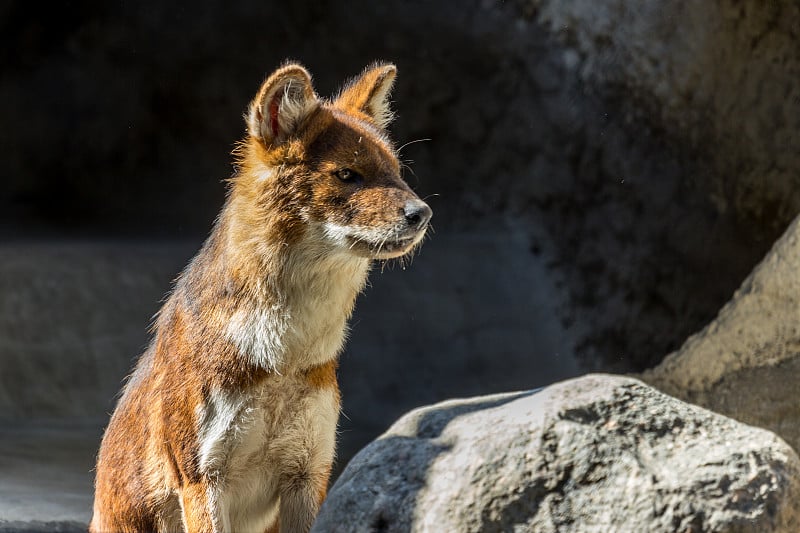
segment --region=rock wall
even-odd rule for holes
[[[541,1],[443,3],[357,0],[344,7],[335,2],[226,2],[207,0],[189,10],[178,6],[82,2],[40,18],[36,6],[16,3],[0,7],[5,70],[0,85],[0,141],[6,163],[4,187],[0,191],[0,237],[98,235],[202,239],[224,198],[222,180],[232,172],[229,150],[243,132],[241,113],[264,74],[288,56],[307,63],[322,94],[331,94],[342,80],[378,57],[397,62],[400,70],[395,97],[398,116],[392,132],[402,146],[402,154],[413,170],[406,177],[433,206],[437,231],[506,232],[509,224],[524,231],[533,271],[546,264],[565,299],[556,312],[588,369],[639,370],[653,365],[714,315],[796,212],[797,122],[797,7],[790,3],[672,1],[645,5],[619,0],[565,3]]]
[[[680,144],[695,149],[715,171],[706,185],[718,212],[732,211],[739,220],[767,231],[780,229],[797,215],[800,199],[797,170],[800,166],[800,84],[800,48],[798,44],[800,6],[789,0],[768,2],[723,0],[669,0],[661,3],[618,0],[563,2],[533,0],[523,4],[571,49],[582,55],[581,76],[604,92],[635,101],[641,114]]]
[[[671,0],[663,3],[616,0],[563,2],[543,0],[518,1],[523,16],[542,25],[556,38],[575,65],[571,72],[602,101],[609,126],[588,129],[604,140],[597,144],[600,156],[590,160],[600,184],[577,220],[588,220],[582,231],[565,230],[579,245],[559,247],[570,288],[588,296],[575,302],[576,321],[587,320],[596,325],[588,349],[613,359],[613,352],[643,363],[655,361],[644,354],[671,344],[665,337],[684,335],[695,324],[708,321],[711,301],[723,303],[749,269],[800,210],[800,85],[799,7],[793,2]],[[653,138],[669,148],[647,146],[637,135]]]
[[[23,420],[77,417],[96,420],[103,425],[116,402],[117,393],[147,341],[147,329],[174,277],[194,250],[185,243],[130,245],[72,241],[67,243],[14,244],[0,247],[0,411],[0,419]]]
[[[391,421],[412,408],[451,397],[481,394],[487,390],[505,390],[544,385],[580,374],[568,334],[555,316],[557,295],[543,265],[533,271],[527,261],[527,242],[523,235],[514,237],[469,233],[437,238],[436,246],[424,247],[409,268],[374,268],[367,291],[359,297],[346,349],[340,360],[339,379],[343,397],[337,468],[342,468],[353,454],[383,431]],[[186,242],[151,243],[71,242],[0,245],[0,392],[0,421],[12,427],[21,421],[62,419],[90,421],[100,428],[105,425],[123,381],[148,341],[148,327],[173,279],[200,245]],[[476,253],[505,264],[504,276],[494,276],[494,262],[470,262],[469,256]],[[457,271],[449,272],[450,264],[462,265]],[[474,279],[484,280],[474,287]]]

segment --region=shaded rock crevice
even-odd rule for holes
[[[668,355],[660,365],[641,374],[641,379],[671,395],[716,411],[741,421],[774,431],[797,450],[800,446],[800,407],[797,403],[796,393],[800,366],[800,282],[796,274],[800,271],[800,217],[791,225],[713,320],[704,328],[692,336],[676,351]]]

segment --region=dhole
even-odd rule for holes
[[[299,64],[285,64],[265,80],[246,114],[247,135],[236,150],[238,169],[230,184],[227,200],[207,241],[180,276],[156,319],[153,339],[127,382],[103,438],[97,461],[94,510],[90,531],[305,532],[310,529],[326,490],[335,448],[335,433],[340,405],[336,368],[355,298],[364,286],[371,260],[399,257],[411,251],[424,236],[432,212],[401,179],[398,157],[384,129],[392,118],[387,99],[397,71],[392,64],[373,64],[330,101],[316,96],[309,73]]]

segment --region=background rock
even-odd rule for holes
[[[679,350],[667,356],[659,366],[642,374],[641,378],[664,392],[708,408],[747,423],[770,429],[784,438],[796,450],[800,449],[800,405],[798,401],[798,385],[800,378],[800,232],[800,219],[797,219],[747,279],[714,321],[701,331],[689,338]]]
[[[795,532],[800,525],[800,512],[795,504],[800,490],[800,461],[791,448],[769,431],[753,428],[666,396],[633,379],[600,375],[592,375],[551,386],[539,393],[514,393],[447,402],[410,412],[353,459],[330,492],[313,530],[320,532],[374,531],[387,532],[456,531],[469,532],[532,531],[637,531],[660,532],[686,531]]]
[[[86,531],[86,523],[72,521],[54,522],[30,521],[0,521],[0,533],[40,533],[44,532],[49,533],[82,533]]]
[[[523,236],[468,233],[436,237],[436,245],[422,247],[410,268],[375,266],[367,289],[358,299],[346,353],[342,357],[340,373],[346,413],[357,429],[371,433],[359,448],[386,428],[387,423],[419,404],[439,401],[447,397],[476,395],[485,390],[545,385],[581,372],[570,350],[570,340],[563,326],[553,315],[557,297],[545,269],[524,261],[528,246]],[[0,412],[10,419],[80,417],[103,420],[114,405],[121,383],[148,342],[148,327],[170,287],[171,281],[196,251],[191,243],[70,242],[0,245],[0,386]],[[497,276],[493,266],[469,260],[476,254],[505,265],[503,276]],[[538,366],[525,373],[514,372],[531,364],[532,358]],[[519,344],[536,347],[534,352],[519,350]]]
[[[95,454],[124,377],[147,342],[147,327],[171,281],[193,249],[185,244],[128,244],[68,241],[55,243],[16,243],[0,246],[0,437],[0,532],[45,531],[73,531],[80,526],[85,530],[91,515]]]
[[[92,508],[94,459],[103,426],[94,421],[78,418],[32,420],[10,424],[5,421],[0,426],[0,533],[41,531],[54,532],[86,531]]]
[[[36,6],[14,2],[0,8],[5,69],[0,84],[0,143],[6,163],[6,178],[0,192],[0,236],[69,236],[203,239],[224,198],[222,180],[231,174],[230,149],[243,132],[242,112],[265,73],[289,56],[307,63],[323,96],[377,57],[395,61],[400,70],[395,96],[398,118],[392,130],[399,144],[426,139],[403,148],[403,159],[415,160],[407,179],[434,207],[437,233],[473,231],[503,235],[510,221],[525,232],[532,271],[544,264],[566,298],[554,314],[571,330],[572,349],[589,369],[633,371],[651,367],[709,321],[797,211],[798,131],[796,6],[787,1],[771,3],[673,0],[645,6],[624,0],[589,2],[420,2],[295,2],[291,3],[205,0],[189,10],[173,4],[77,2],[41,17]],[[490,265],[493,258],[473,257]]]
[[[579,82],[603,102],[607,125],[584,119],[595,136],[586,143],[597,146],[596,156],[579,159],[591,168],[578,171],[577,197],[567,203],[579,208],[580,215],[569,218],[585,222],[581,230],[568,225],[562,232],[579,244],[556,244],[569,287],[577,295],[570,307],[577,323],[588,321],[593,325],[580,352],[613,362],[615,350],[619,358],[651,366],[656,353],[667,353],[671,335],[688,336],[691,325],[709,321],[707,303],[721,305],[739,284],[731,281],[747,272],[800,210],[800,49],[797,30],[800,25],[800,6],[791,1],[670,0],[662,2],[627,0],[574,1],[518,0],[517,4],[529,19],[543,25],[565,46],[565,57],[572,57]],[[597,189],[584,199],[582,193],[593,184]],[[657,141],[634,139],[644,131],[644,136]]]
[[[800,52],[797,29],[800,24],[800,6],[790,0],[768,2],[720,0],[703,1],[677,0],[644,3],[633,0],[576,1],[567,3],[548,0],[520,0],[523,5],[565,43],[583,57],[580,76],[604,92],[636,101],[642,115],[684,146],[695,149],[714,170],[705,185],[720,212],[732,211],[738,219],[777,230],[794,218],[800,206],[800,178],[796,172],[800,164],[800,84]]]
[[[170,290],[170,283],[194,251],[190,244],[127,244],[71,241],[56,243],[16,243],[0,247],[0,365],[0,412],[5,418],[29,420],[39,418],[82,417],[103,420],[115,405],[115,398],[124,378],[147,343],[147,330],[162,298]]]

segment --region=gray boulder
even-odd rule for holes
[[[317,532],[473,532],[636,531],[659,532],[688,531],[798,531],[800,516],[795,502],[800,495],[800,461],[792,449],[772,433],[737,422],[667,396],[631,378],[602,375],[591,375],[550,386],[540,392],[521,392],[450,401],[410,412],[360,453],[349,464],[329,494],[313,530]]]

